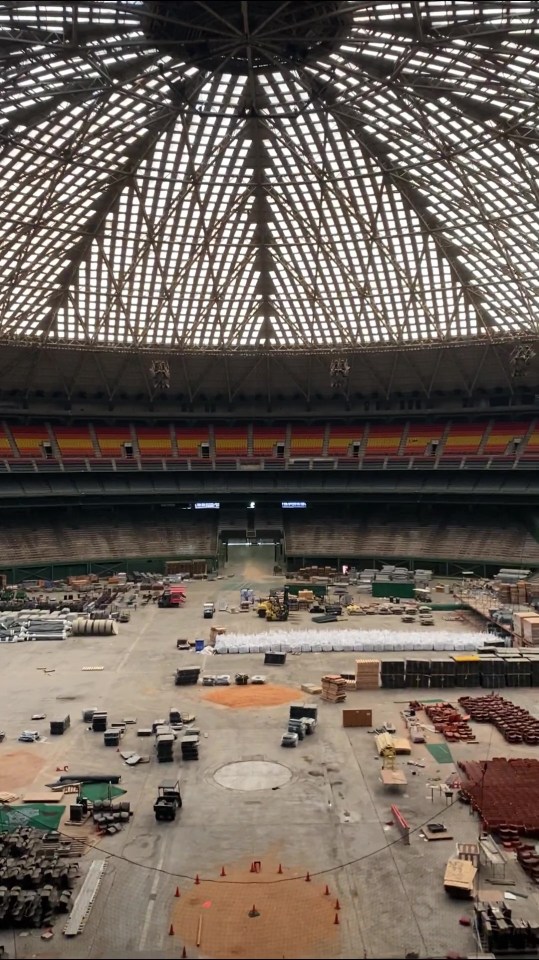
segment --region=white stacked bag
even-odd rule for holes
[[[255,634],[224,634],[217,637],[215,651],[222,654],[227,653],[243,654],[248,653],[330,652],[435,651],[448,651],[461,652],[478,650],[488,643],[489,637],[484,633],[458,633],[440,630],[435,632],[408,631],[404,634],[387,630],[343,630],[327,629],[323,631],[311,629],[295,630],[275,629],[270,632]]]

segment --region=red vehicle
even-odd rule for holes
[[[171,586],[165,588],[158,602],[158,606],[164,608],[176,608],[181,607],[185,603],[186,597],[184,588],[180,586]]]

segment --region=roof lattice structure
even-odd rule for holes
[[[116,0],[73,2],[0,2],[0,341],[193,350],[333,350],[537,337],[539,313],[539,149],[539,8],[537,2],[330,2],[124,2]]]

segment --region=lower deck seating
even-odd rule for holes
[[[480,522],[406,522],[396,521],[384,522],[376,519],[359,521],[333,520],[324,521],[303,518],[285,521],[285,546],[288,557],[336,557],[347,559],[358,557],[376,557],[395,558],[416,557],[508,563],[512,562],[522,566],[539,564],[539,544],[520,523],[487,524]]]
[[[131,511],[97,514],[82,514],[63,519],[59,513],[51,517],[44,512],[34,521],[6,517],[0,526],[0,566],[6,567],[17,563],[40,562],[79,562],[89,559],[101,560],[161,556],[169,556],[201,558],[217,555],[217,518],[179,516],[170,511],[146,513],[142,507],[136,513]]]

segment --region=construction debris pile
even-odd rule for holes
[[[74,862],[67,863],[53,844],[48,847],[49,835],[28,827],[21,827],[10,833],[0,835],[0,925],[4,927],[18,926],[37,927],[51,925],[55,913],[65,913],[70,909],[73,886],[78,875],[78,864]],[[56,834],[51,836],[56,839]]]
[[[459,766],[463,774],[461,781],[460,792],[461,799],[471,804],[473,810],[478,812],[482,818],[485,831],[492,832],[509,829],[520,834],[535,834],[539,829],[539,760],[496,758],[489,761],[460,762]]]
[[[497,695],[493,694],[482,697],[459,697],[459,703],[475,722],[492,722],[509,743],[525,743],[531,745],[539,744],[539,720],[532,716],[528,711]]]

